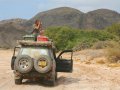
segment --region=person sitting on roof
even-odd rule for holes
[[[33,29],[32,34],[39,35],[39,34],[43,34],[42,23],[40,20],[36,20],[33,26]]]

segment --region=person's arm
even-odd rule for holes
[[[42,23],[38,24],[41,25],[39,27],[39,31],[40,31],[44,30],[42,28]]]

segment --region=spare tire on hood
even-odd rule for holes
[[[31,71],[33,67],[34,64],[32,63],[34,63],[31,57],[27,55],[23,55],[19,56],[17,59],[16,57],[15,64],[15,70],[17,70],[21,73],[27,73]]]
[[[34,66],[35,70],[39,72],[40,73],[46,73],[52,69],[52,62],[51,58],[46,55],[42,55],[36,60],[34,60]]]

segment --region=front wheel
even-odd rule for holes
[[[22,78],[18,79],[15,79],[15,84],[19,85],[22,84]]]

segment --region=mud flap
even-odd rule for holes
[[[19,72],[15,71],[13,71],[14,75],[14,79],[21,79],[22,77],[22,76]]]

